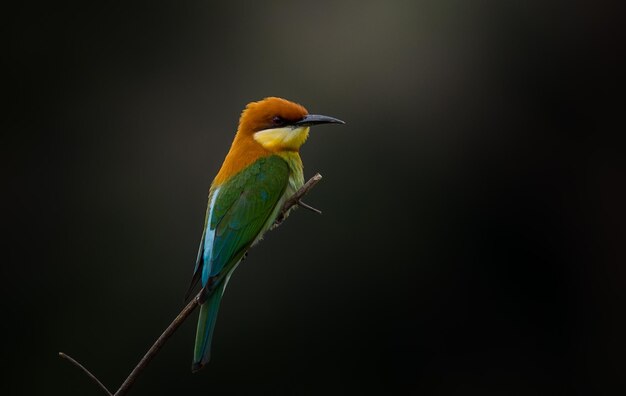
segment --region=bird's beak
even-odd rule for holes
[[[298,121],[293,124],[295,126],[309,126],[328,123],[345,124],[345,122],[341,120],[329,116],[319,115],[310,114],[305,116],[305,117]]]

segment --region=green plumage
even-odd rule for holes
[[[235,175],[231,179],[219,186],[212,186],[209,196],[209,206],[202,239],[191,287],[201,279],[203,288],[211,279],[226,270],[226,277],[223,283],[201,306],[196,338],[192,370],[196,371],[208,362],[209,358],[211,341],[220,302],[228,279],[245,252],[273,223],[285,199],[286,191],[291,192],[290,171],[291,166],[280,156],[273,155],[261,158]]]

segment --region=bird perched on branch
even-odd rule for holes
[[[311,125],[331,123],[345,124],[341,120],[331,117],[311,114],[301,105],[276,97],[269,97],[260,101],[249,103],[242,113],[234,140],[221,168],[211,184],[204,228],[189,293],[199,281],[204,289],[216,279],[224,279],[201,304],[196,336],[192,371],[197,371],[209,362],[211,342],[220,302],[229,278],[250,247],[260,240],[265,232],[272,226],[285,201],[295,193],[304,183],[303,166],[298,150],[308,137]]]

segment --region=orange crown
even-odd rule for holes
[[[213,186],[219,186],[240,171],[260,158],[273,153],[254,140],[253,134],[261,130],[275,127],[301,119],[309,113],[304,107],[296,103],[277,97],[267,97],[260,101],[249,103],[243,111],[239,121],[239,126],[234,140],[221,168],[213,182]]]

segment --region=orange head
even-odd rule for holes
[[[310,115],[306,109],[300,105],[281,98],[269,97],[259,101],[248,104],[242,113],[239,124],[238,137],[250,137],[265,149],[272,152],[289,151],[297,151],[306,140],[308,136],[310,126],[323,123],[342,123],[344,122],[331,117],[316,115]]]
[[[214,182],[218,185],[227,180],[240,170],[260,157],[283,152],[297,152],[308,137],[310,126],[325,123],[338,123],[343,124],[344,122],[335,118],[321,115],[311,115],[302,105],[277,97],[268,97],[260,101],[249,103],[241,114],[238,130],[230,150]]]
[[[239,122],[239,131],[246,133],[254,133],[266,129],[280,127],[289,122],[293,123],[300,120],[308,114],[308,111],[302,106],[296,103],[277,97],[268,97],[260,101],[249,103],[242,113]]]

